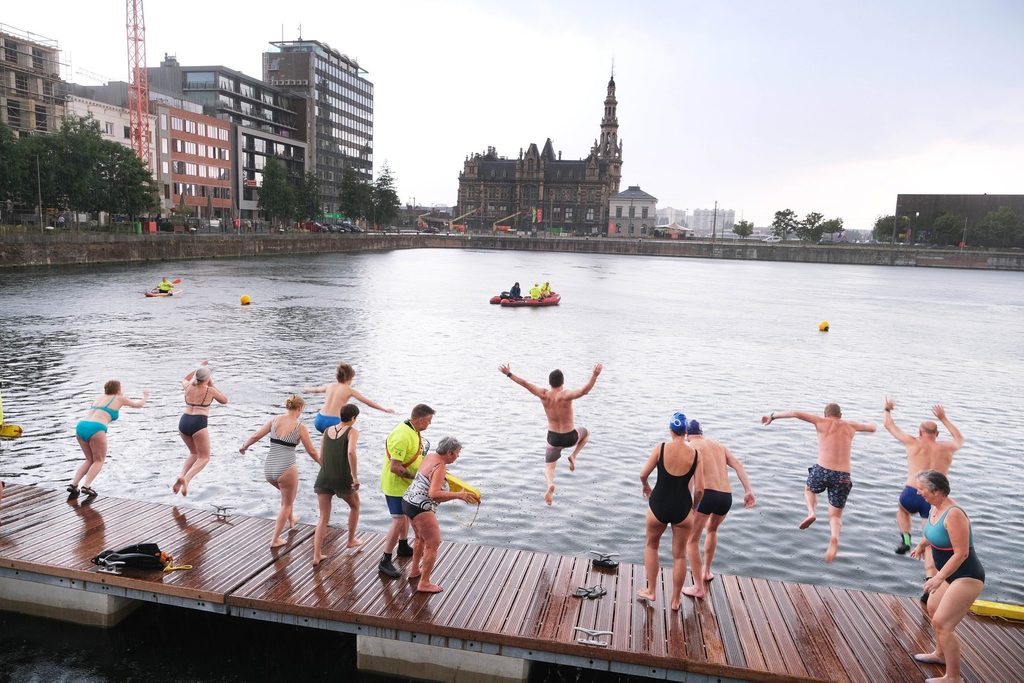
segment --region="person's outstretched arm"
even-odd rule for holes
[[[739,459],[728,449],[726,449],[726,464],[735,471],[744,489],[744,507],[749,508],[754,506],[756,502],[755,496],[746,471]]]
[[[365,396],[352,387],[351,392],[352,396],[366,405],[388,414],[394,414],[395,410],[384,407]]]
[[[892,398],[886,397],[884,405],[884,426],[888,432],[903,444],[908,445],[914,443],[914,438],[908,435],[896,426],[892,416],[892,412],[894,408],[894,402]]]
[[[532,394],[539,398],[544,396],[544,390],[531,383],[523,378],[515,376],[511,371],[508,364],[499,365],[499,371],[514,382],[525,388]]]
[[[269,433],[271,430],[273,420],[269,420],[259,429],[250,436],[242,445],[239,450],[241,454],[245,453],[247,449],[256,443]]]
[[[940,404],[935,404],[932,409],[933,413],[941,422],[946,428],[950,432],[953,442],[957,449],[962,447],[965,441],[960,431],[949,419],[946,415],[944,409]]]
[[[762,424],[767,425],[771,424],[775,419],[794,418],[799,419],[816,425],[822,418],[816,415],[810,413],[799,411],[777,411],[761,417]]]
[[[579,398],[588,394],[594,387],[597,379],[603,369],[603,365],[599,363],[593,369],[590,379],[584,386],[576,390],[566,392],[568,398],[572,400]]]

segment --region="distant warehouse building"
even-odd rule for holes
[[[898,194],[895,215],[908,217],[912,228],[927,228],[934,221],[945,213],[966,217],[969,225],[974,225],[982,220],[986,215],[1003,207],[1009,208],[1020,218],[1024,217],[1024,194],[1007,195],[989,194]]]

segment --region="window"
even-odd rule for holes
[[[623,214],[622,213],[622,206],[616,206],[615,209],[615,217],[617,218],[621,218]]]
[[[185,131],[188,133],[195,134],[197,125],[195,121],[187,120],[185,122]]]
[[[202,123],[199,123],[197,129],[197,134],[200,136],[206,136],[207,134],[206,130],[207,128],[206,124]]]
[[[227,141],[229,137],[228,134],[228,129],[218,129],[218,136],[219,140],[223,141]]]
[[[18,63],[18,52],[19,44],[8,38],[5,41],[5,60],[9,62]]]
[[[164,160],[161,164],[161,170],[163,175],[165,176],[169,174],[169,163],[165,161]]]
[[[184,129],[183,120],[178,117],[171,117],[171,129],[181,131]]]
[[[573,208],[568,206],[565,210],[565,218],[567,221],[572,220],[573,216]]]
[[[587,209],[586,218],[587,221],[593,221],[594,219],[594,210],[592,207]]]
[[[648,218],[648,207],[642,207],[642,216],[640,216],[644,219]]]
[[[214,72],[188,72],[186,75],[186,88],[213,88],[215,83]]]
[[[43,94],[45,96],[53,96],[53,85],[52,81],[44,79],[42,84]]]
[[[7,104],[8,123],[12,127],[21,127],[21,105],[19,101],[12,99],[8,99]]]
[[[47,107],[40,105],[36,105],[35,109],[36,127],[36,131],[45,132],[48,130],[48,116]]]
[[[164,112],[159,115],[159,125],[162,130],[167,130],[167,116]]]
[[[27,74],[17,73],[15,75],[15,86],[16,90],[27,93],[28,89],[28,83]]]
[[[131,137],[131,131],[129,126],[124,126],[123,129],[123,135],[124,139],[130,139]],[[166,149],[165,152],[166,154]]]
[[[114,124],[111,122],[104,122],[104,131],[106,135],[114,135]]]
[[[635,207],[631,205],[629,208],[629,218],[635,218]]]

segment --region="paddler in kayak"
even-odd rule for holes
[[[169,296],[173,296],[173,290],[174,284],[167,278],[165,276],[157,286],[156,289],[159,293],[168,295]]]

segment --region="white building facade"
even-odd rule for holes
[[[66,111],[69,116],[73,115],[83,118],[91,117],[98,123],[100,135],[103,139],[115,142],[131,149],[130,128],[130,120],[129,111],[125,108],[75,95],[71,95],[66,102]],[[158,157],[156,153],[155,138],[157,128],[155,115],[149,115],[150,121],[149,125],[150,133],[149,150],[151,162],[151,172],[157,180],[156,166]]]
[[[608,235],[615,237],[638,237],[652,235],[657,221],[657,198],[641,190],[640,186],[630,186],[625,190],[611,196],[609,203],[609,216]]]

